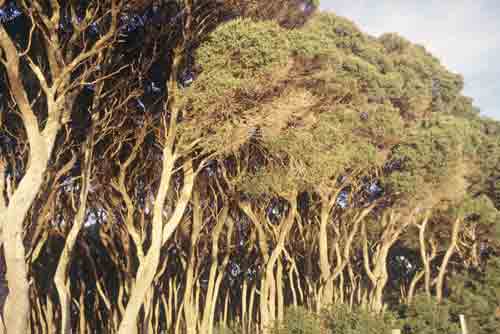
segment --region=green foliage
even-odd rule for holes
[[[414,301],[410,306],[402,306],[400,313],[400,320],[403,330],[401,331],[405,334],[455,334],[460,332],[460,329],[457,323],[457,319],[452,316],[452,309],[450,304],[446,302],[440,304],[435,301],[435,299],[430,299],[425,296],[417,296]]]
[[[393,312],[387,311],[382,315],[377,315],[358,308],[351,310],[346,305],[338,305],[325,309],[319,315],[303,308],[291,308],[286,311],[284,321],[275,325],[271,332],[273,334],[380,334],[391,333],[392,329],[400,328],[403,334],[453,334],[460,333],[459,314],[465,314],[469,332],[473,333],[496,334],[500,325],[500,319],[495,315],[500,299],[500,260],[494,259],[489,264],[483,279],[471,275],[459,277],[452,286],[452,293],[449,300],[439,303],[433,298],[422,295],[417,295],[411,305],[401,305]]]
[[[438,111],[442,112],[451,109],[454,102],[458,97],[463,87],[463,78],[459,75],[452,73],[444,68],[437,59],[427,52],[424,47],[418,45],[414,45],[405,39],[393,33],[383,35],[377,39],[382,45],[392,60],[394,67],[397,72],[401,73],[405,81],[405,96],[421,98],[425,96],[433,99],[434,111]]]
[[[397,53],[401,54],[412,45],[409,41],[395,33],[386,33],[379,36],[378,40],[388,53]]]
[[[265,144],[274,156],[287,156],[288,163],[275,166],[272,170],[260,171],[255,175],[249,176],[246,185],[252,192],[263,193],[272,189],[276,193],[282,193],[287,189],[296,188],[300,190],[315,190],[334,186],[338,177],[349,170],[368,169],[376,162],[376,149],[369,141],[362,138],[355,133],[362,125],[358,113],[351,110],[335,111],[320,114],[314,126],[301,131],[294,129],[288,129],[280,136]]]
[[[401,116],[398,112],[397,109],[390,105],[385,104],[383,105],[373,105],[369,107],[364,111],[368,114],[366,120],[359,122],[359,131],[363,131],[367,139],[372,141],[376,145],[381,145],[390,147],[403,139],[405,135],[404,122]]]
[[[499,126],[499,122],[490,120],[483,120],[482,124],[485,134],[480,139],[480,144],[477,151],[477,170],[475,182],[476,182],[474,191],[477,193],[484,193],[491,199],[497,209],[500,209],[500,135],[496,130]]]
[[[278,75],[279,71],[287,65],[289,54],[289,44],[284,30],[275,23],[268,21],[255,22],[249,19],[237,19],[222,25],[210,34],[205,42],[197,49],[196,54],[197,65],[201,71],[194,85],[185,93],[185,98],[194,112],[201,117],[200,113],[210,114],[212,112],[227,109],[234,100],[234,96],[240,91],[256,91],[272,77]]]
[[[385,54],[382,46],[375,40],[368,38],[366,43],[359,46],[358,50],[355,50],[355,54],[361,58],[377,67],[383,74],[388,73],[394,71],[394,63],[392,59]]]
[[[493,198],[494,198],[497,209],[500,209],[500,177],[498,176],[496,176],[491,182],[491,189]]]
[[[325,320],[325,326],[330,334],[375,334],[390,333],[396,324],[396,318],[389,312],[387,312],[383,315],[376,315],[362,309],[349,310],[348,306],[342,305],[337,305],[332,308],[324,311],[322,314]]]
[[[477,121],[479,118],[479,108],[474,107],[472,98],[463,96],[458,96],[452,105],[450,109],[450,113],[459,117],[467,119],[471,121]]]
[[[224,6],[225,12],[230,14],[222,16],[225,18],[230,17],[239,17],[250,18],[257,21],[266,21],[271,20],[276,22],[286,29],[295,29],[304,25],[308,20],[318,9],[320,4],[320,0],[276,0],[272,1],[260,0],[220,0],[217,4]]]
[[[263,93],[267,90],[274,80],[278,81],[286,72],[289,56],[289,44],[284,30],[275,23],[268,21],[255,22],[249,19],[237,19],[222,25],[210,34],[207,40],[196,50],[196,60],[200,73],[192,86],[184,91],[182,98],[189,113],[186,113],[186,121],[182,124],[184,139],[187,143],[196,138],[206,138],[200,145],[210,150],[224,148],[226,153],[232,151],[227,144],[234,144],[246,140],[244,121],[239,117],[234,117],[249,109],[249,104],[255,104],[254,100],[242,100],[241,96]],[[234,133],[234,127],[241,131]],[[238,149],[240,145],[232,145]]]
[[[466,224],[474,224],[489,231],[498,226],[498,210],[500,206],[500,125],[479,118],[470,98],[462,96],[463,77],[449,71],[423,47],[412,43],[397,34],[384,34],[377,39],[362,33],[354,23],[331,13],[319,13],[299,29],[286,30],[271,22],[257,22],[246,19],[235,20],[220,26],[196,52],[196,59],[201,71],[194,85],[187,92],[188,111],[194,115],[193,129],[199,130],[210,128],[209,135],[197,133],[195,137],[202,137],[204,146],[233,152],[249,139],[248,130],[258,128],[264,134],[252,143],[264,152],[265,162],[236,176],[234,180],[238,189],[256,198],[283,196],[296,191],[316,192],[335,187],[339,176],[356,170],[368,174],[383,166],[388,170],[381,184],[386,194],[397,194],[412,205],[448,203],[444,215],[466,217]],[[491,262],[484,276],[464,276],[452,282],[450,299],[442,304],[419,295],[412,305],[400,307],[398,319],[389,311],[380,317],[359,309],[352,311],[343,306],[337,306],[318,315],[299,308],[287,310],[284,322],[275,326],[273,334],[358,333],[389,333],[392,328],[403,328],[405,334],[458,333],[458,313],[465,313],[474,332],[494,333],[500,325],[494,315],[500,296],[500,263]]]
[[[321,325],[321,320],[319,316],[301,307],[296,308],[291,308],[287,309],[283,323],[277,323],[271,332],[273,334],[323,334],[324,332]]]
[[[425,122],[420,126],[414,129],[404,141],[392,150],[390,158],[393,163],[400,166],[386,178],[386,184],[392,191],[412,197],[429,195],[425,190],[448,192],[463,192],[466,186],[463,177],[468,173],[467,166],[464,161],[467,154],[474,152],[473,132],[466,123],[452,117],[438,117],[429,122]],[[442,188],[443,183],[449,186],[457,186],[457,189]]]
[[[382,78],[382,74],[378,71],[377,67],[370,63],[355,55],[350,56],[346,57],[342,65],[342,70],[341,75],[355,78],[359,82],[361,86],[361,90],[370,96],[379,97],[385,96],[385,92],[381,86]]]
[[[463,86],[463,81],[461,77],[446,70],[437,59],[428,53],[423,47],[412,44],[403,38],[395,34],[385,34],[377,39],[364,34],[353,23],[346,19],[330,13],[321,13],[312,18],[303,29],[291,31],[289,37],[292,51],[299,55],[309,57],[324,56],[328,59],[333,59],[335,64],[340,64],[339,68],[346,77],[354,77],[360,84],[364,93],[378,97],[403,98],[434,98],[438,101],[442,101],[441,106],[452,103],[458,96]],[[417,108],[425,108],[426,104]]]
[[[284,321],[275,325],[272,334],[356,334],[381,334],[390,333],[393,328],[397,325],[397,320],[389,311],[382,315],[375,315],[367,311],[360,309],[350,310],[346,305],[337,305],[323,310],[318,314],[314,313],[303,308],[291,308],[287,310]]]
[[[347,19],[336,15],[332,13],[319,13],[318,15],[309,21],[307,25],[303,28],[305,32],[311,32],[317,35],[318,39],[322,40],[326,43],[331,43],[341,49],[356,50],[365,40],[365,36],[354,23]]]
[[[288,38],[290,42],[290,49],[295,55],[307,57],[324,56],[329,59],[336,60],[336,63],[340,63],[342,55],[336,44],[329,40],[324,40],[315,32],[311,31],[294,29],[288,32]]]
[[[238,181],[241,189],[258,195],[267,192],[282,193],[288,189],[310,190],[320,185],[328,187],[338,175],[348,170],[382,167],[388,160],[401,164],[383,179],[386,189],[407,199],[423,199],[435,192],[434,204],[445,198],[447,192],[462,196],[474,171],[473,161],[483,142],[479,122],[473,120],[474,110],[470,100],[460,95],[463,85],[462,77],[445,69],[424,47],[413,44],[397,34],[385,34],[377,38],[363,34],[353,22],[332,13],[317,13],[302,28],[287,30],[270,21],[232,20],[215,30],[196,52],[196,59],[201,71],[194,85],[188,90],[186,102],[193,122],[187,132],[205,138],[201,146],[232,153],[248,140],[250,129],[274,129],[271,136],[265,135],[259,143],[277,161]],[[312,95],[314,106],[306,103],[290,113],[285,102],[276,103],[285,94]],[[488,194],[500,193],[500,183],[490,179]],[[292,93],[285,93],[283,86],[291,87]],[[288,103],[301,103],[289,99]]]
[[[500,305],[500,259],[496,258],[492,258],[488,263],[484,275],[481,276],[476,273],[467,274],[456,277],[452,282],[451,293],[449,298],[453,306],[453,314],[464,314],[466,318],[470,333],[493,334],[497,334],[500,327],[500,318],[498,313]]]
[[[357,27],[350,21],[331,13],[319,13],[308,22],[305,27],[299,30],[292,30],[288,35],[290,42],[291,50],[298,55],[311,57],[318,56],[327,56],[328,58],[337,59],[343,54],[347,54],[352,52],[352,48],[363,43],[363,35]]]
[[[293,191],[300,189],[300,179],[298,176],[298,170],[290,166],[281,168],[273,167],[261,168],[255,173],[245,175],[236,181],[235,184],[239,190],[255,197],[286,197]]]
[[[260,22],[255,22],[249,19],[236,19],[221,26],[212,33],[210,35],[207,41],[197,50],[196,55],[197,62],[205,73],[216,74],[223,71],[230,73],[232,77],[236,78],[247,79],[256,76],[260,73],[276,66],[284,65],[287,63],[289,52],[288,41],[284,32],[278,25],[270,21]]]
[[[227,326],[225,326],[220,324],[215,327],[213,333],[216,334],[241,334],[246,332],[244,330],[239,323],[231,323]]]
[[[460,206],[456,210],[457,215],[464,218],[467,223],[479,225],[480,227],[487,228],[491,226],[495,225],[500,217],[499,213],[495,207],[490,199],[485,195],[481,195],[475,198],[468,196],[462,201]]]
[[[416,297],[415,301],[409,306],[401,306],[399,310],[401,323],[404,329],[403,334],[438,333],[447,333],[454,334],[460,332],[459,323],[459,314],[465,315],[466,322],[470,333],[496,334],[500,325],[500,319],[496,313],[500,304],[500,260],[496,258],[491,258],[488,263],[484,273],[472,272],[456,276],[450,283],[450,294],[447,300],[439,304],[434,300],[422,295]]]

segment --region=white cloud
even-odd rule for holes
[[[375,36],[385,32],[396,32],[412,41],[423,45],[453,71],[463,74],[466,82],[465,93],[471,95],[484,114],[500,119],[500,82],[500,48],[500,3],[492,0],[423,0],[419,1],[397,0],[321,0],[323,9],[332,10],[338,14],[349,18],[359,25],[361,29]]]

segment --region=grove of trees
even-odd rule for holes
[[[176,333],[387,333],[392,328],[401,328],[404,333],[457,333],[459,314],[465,314],[473,333],[497,333],[500,325],[500,122],[480,116],[471,99],[463,95],[463,77],[448,70],[424,48],[392,32],[375,38],[364,33],[348,19],[320,11],[316,0],[0,0],[0,332],[9,334],[48,333]]]

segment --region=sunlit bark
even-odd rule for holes
[[[458,239],[459,234],[461,226],[462,220],[458,218],[453,224],[451,237],[450,244],[448,247],[441,264],[437,278],[436,289],[436,298],[438,302],[441,302],[443,298],[443,291],[445,276],[449,262],[452,256],[456,250]]]
[[[86,218],[87,208],[87,201],[91,178],[91,170],[93,143],[92,133],[88,139],[88,143],[84,147],[84,159],[81,178],[81,186],[79,203],[79,207],[69,233],[66,238],[65,244],[59,260],[54,278],[54,282],[58,293],[61,312],[61,319],[60,334],[71,333],[70,305],[71,301],[70,283],[68,277],[69,266],[73,249],[76,243],[76,240]]]
[[[364,267],[367,275],[371,282],[372,286],[369,298],[369,306],[372,311],[379,313],[384,310],[384,290],[389,277],[387,266],[388,255],[391,248],[406,228],[412,221],[413,217],[413,213],[403,219],[400,214],[398,214],[393,211],[383,216],[381,222],[383,231],[379,241],[378,239],[374,252],[370,255],[368,248],[368,240],[366,222],[362,222],[362,235]]]

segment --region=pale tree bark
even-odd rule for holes
[[[412,221],[413,217],[413,212],[407,217],[401,220],[401,216],[392,210],[389,215],[385,214],[381,222],[384,229],[373,254],[370,255],[368,249],[368,238],[366,228],[366,222],[363,221],[362,228],[362,235],[363,253],[364,267],[368,277],[371,281],[372,287],[369,297],[369,306],[371,310],[377,313],[383,312],[384,308],[384,290],[389,277],[387,267],[387,261],[390,249],[398,239],[401,234]]]
[[[189,256],[186,272],[185,289],[183,299],[183,310],[186,327],[186,334],[196,334],[199,317],[198,307],[193,296],[196,280],[196,269],[197,265],[196,252],[196,245],[198,241],[202,226],[203,220],[203,213],[198,191],[194,191],[192,198],[193,216],[192,221]]]
[[[317,185],[317,191],[320,197],[320,223],[318,237],[319,265],[321,281],[317,293],[318,296],[316,304],[319,312],[324,305],[328,305],[334,303],[334,282],[344,268],[345,264],[341,261],[337,261],[335,266],[334,273],[332,273],[332,265],[330,262],[336,253],[337,260],[342,260],[339,251],[340,243],[342,238],[339,227],[333,226],[334,237],[330,238],[328,234],[328,226],[330,225],[332,213],[336,205],[338,198],[345,186],[357,172],[345,178],[342,186],[334,185],[327,183]],[[359,221],[353,226],[356,234]],[[336,177],[331,178],[336,180]]]
[[[217,218],[217,222],[212,232],[212,239],[211,262],[210,270],[209,275],[205,306],[204,306],[201,324],[200,328],[200,332],[211,334],[212,332],[213,325],[210,321],[212,315],[215,311],[215,305],[211,302],[214,300],[216,279],[218,264],[218,257],[219,251],[218,244],[220,236],[228,215],[228,207],[224,207]]]
[[[244,328],[247,323],[247,318],[248,294],[248,283],[247,279],[244,279],[243,282],[241,289],[241,303],[240,301],[241,307],[241,314],[240,319],[241,327]]]
[[[462,220],[460,219],[456,219],[452,227],[452,231],[450,244],[446,252],[441,264],[438,275],[437,279],[436,288],[436,298],[438,302],[442,301],[443,294],[444,280],[448,265],[450,260],[456,249]]]
[[[5,211],[7,207],[7,203],[6,198],[4,194],[5,191],[6,193],[6,163],[2,157],[0,157],[0,213]],[[2,238],[2,224],[0,221],[0,245],[1,247],[3,241]],[[0,325],[0,330],[4,331],[3,330],[3,319]]]
[[[151,233],[151,243],[147,252],[144,256],[144,260],[140,263],[126,308],[118,330],[118,334],[128,334],[137,332],[137,318],[147,292],[152,284],[159,266],[160,252],[162,247],[170,238],[180,224],[186,208],[189,203],[194,185],[195,175],[190,157],[184,165],[183,169],[184,175],[184,182],[180,197],[172,214],[165,225],[163,221],[165,201],[170,187],[176,161],[180,158],[175,146],[177,135],[177,121],[179,110],[176,100],[177,88],[177,81],[174,74],[169,80],[169,99],[165,107],[171,112],[169,127],[165,126],[165,136],[163,152],[162,171],[158,191],[154,203]],[[176,72],[181,60],[179,49],[177,50],[173,67]]]
[[[298,195],[294,192],[288,200],[290,205],[289,211],[290,210],[289,214],[284,223],[287,224],[280,228],[280,233],[278,241],[278,247],[274,249],[270,259],[270,264],[274,262],[277,263],[276,274],[276,281],[275,285],[276,293],[276,300],[277,308],[276,312],[278,321],[282,321],[284,318],[284,295],[282,290],[283,288],[283,279],[281,258],[285,250],[285,243],[286,239],[289,235],[292,227],[295,222],[297,211],[297,201],[296,196]],[[275,261],[273,257],[275,253],[277,253]],[[267,266],[268,270],[271,267]]]
[[[141,147],[144,143],[145,138],[147,134],[147,130],[148,126],[145,124],[141,129],[134,131],[136,137],[135,142],[131,149],[130,153],[123,163],[118,162],[120,170],[118,177],[114,180],[111,181],[111,185],[120,195],[125,205],[126,214],[121,216],[125,224],[125,226],[135,246],[139,263],[141,263],[144,259],[143,245],[144,237],[141,233],[141,231],[136,228],[134,224],[134,215],[136,211],[136,206],[128,192],[126,185],[127,175],[128,169],[137,157]]]
[[[318,248],[319,246],[319,258],[321,275],[321,279],[324,285],[322,288],[321,299],[321,303],[319,306],[320,308],[322,304],[327,305],[331,304],[333,301],[333,280],[327,280],[331,273],[331,268],[329,259],[328,244],[328,232],[327,227],[329,222],[330,212],[330,205],[323,199],[321,204],[320,221],[320,226],[318,238],[319,240]]]
[[[472,242],[471,247],[471,257],[472,265],[477,269],[480,265],[480,261],[479,242],[477,236],[476,230],[477,226],[473,225],[468,231]]]
[[[352,223],[347,231],[341,236],[339,231],[337,232],[338,238],[343,237],[345,240],[341,252],[340,247],[341,247],[339,241],[335,242],[335,249],[337,256],[337,263],[333,271],[328,272],[328,273],[323,284],[333,284],[334,281],[341,276],[344,270],[350,261],[352,246],[356,236],[358,233],[361,222],[365,219],[368,214],[374,209],[375,205],[370,205],[370,206],[356,213],[352,219]],[[333,294],[333,285],[332,287],[332,296]]]
[[[144,261],[140,264],[127,306],[118,330],[118,334],[126,334],[135,333],[137,329],[137,317],[147,292],[151,286],[159,265],[160,253],[162,245],[169,239],[181,221],[185,210],[189,202],[194,183],[194,173],[191,166],[185,167],[185,178],[181,196],[178,202],[174,212],[165,226],[163,226],[163,210],[164,202],[168,189],[173,171],[175,160],[175,155],[170,150],[167,144],[164,150],[164,161],[159,190],[155,200],[152,224],[151,237],[151,244],[145,256]]]
[[[428,213],[424,219],[422,223],[419,227],[419,239],[421,256],[424,268],[424,273],[425,283],[424,285],[426,294],[429,298],[431,295],[430,287],[431,279],[431,275],[430,260],[427,251],[425,236],[425,234],[429,218]]]
[[[88,194],[91,178],[91,167],[93,146],[92,129],[84,147],[84,162],[82,166],[80,198],[79,207],[73,224],[67,236],[63,250],[59,259],[54,279],[55,286],[58,294],[61,311],[61,319],[60,334],[69,334],[71,331],[71,324],[70,313],[71,297],[70,286],[68,280],[68,274],[72,251],[76,243],[78,235],[85,221],[86,215]]]
[[[4,314],[6,332],[23,334],[28,332],[29,298],[29,288],[27,278],[27,266],[25,260],[25,251],[23,243],[23,223],[43,183],[43,176],[57,131],[57,124],[46,128],[49,132],[42,133],[38,127],[38,121],[30,105],[27,94],[21,79],[19,54],[13,42],[8,35],[3,26],[0,26],[0,46],[5,54],[2,62],[7,72],[11,92],[20,110],[30,146],[29,164],[24,176],[12,195],[6,208],[0,212],[0,222],[2,223],[4,251],[7,270],[6,274],[9,290],[9,294],[5,305]]]
[[[464,263],[467,268],[471,266],[477,268],[480,266],[480,258],[478,232],[477,230],[479,226],[475,223],[470,222],[462,227],[464,227],[463,232],[457,243],[457,250],[464,259]]]
[[[321,277],[321,283],[320,291],[318,291],[318,312],[322,305],[327,305],[333,303],[333,293],[334,289],[333,280],[328,279],[331,274],[331,266],[329,258],[328,226],[330,221],[331,213],[339,195],[341,192],[342,188],[338,188],[333,191],[324,189],[326,185],[318,185],[318,190],[321,199],[320,218],[320,225],[318,237],[319,262]],[[332,246],[331,246],[333,250],[338,243],[339,235],[337,235]]]
[[[30,305],[25,252],[23,241],[24,234],[23,225],[29,211],[44,181],[44,174],[53,150],[56,137],[62,125],[67,119],[78,88],[81,84],[80,77],[76,80],[70,79],[76,68],[109,46],[114,39],[117,25],[117,15],[120,8],[117,0],[112,0],[111,9],[111,25],[109,30],[88,49],[73,57],[68,54],[65,56],[57,38],[60,15],[60,6],[58,0],[51,0],[49,4],[52,10],[52,17],[47,17],[42,8],[47,5],[36,1],[32,3],[30,8],[25,8],[32,20],[33,29],[44,29],[43,36],[47,46],[47,55],[51,73],[50,80],[28,55],[31,44],[31,33],[27,51],[18,50],[2,24],[0,28],[0,48],[3,52],[2,63],[6,70],[10,91],[20,113],[29,144],[29,163],[24,175],[9,200],[8,206],[0,214],[0,221],[4,223],[2,236],[4,245],[9,291],[4,311],[5,326],[8,333],[25,334],[28,330],[28,318]],[[44,127],[40,128],[25,86],[22,81],[20,67],[22,57],[24,58],[35,77],[46,100],[47,117]]]
[[[415,292],[418,284],[420,280],[424,277],[425,271],[423,270],[415,274],[415,275],[410,283],[410,285],[407,293],[406,302],[407,304],[411,304],[414,298]]]
[[[286,257],[289,263],[287,274],[291,292],[292,294],[292,304],[294,308],[297,308],[299,304],[298,293],[302,295],[302,293],[300,283],[300,279],[297,268],[296,262],[293,257],[292,258],[288,252],[285,252]],[[294,277],[296,273],[297,282],[295,283],[294,281]],[[294,286],[297,284],[297,287]]]
[[[285,305],[283,289],[284,289],[283,284],[283,268],[282,261],[278,260],[277,262],[276,275],[276,293],[277,303],[276,301],[277,307],[277,320],[279,323],[283,322],[284,318],[284,311]]]
[[[276,304],[277,290],[278,286],[274,272],[274,268],[284,249],[285,245],[285,241],[295,221],[296,216],[297,204],[296,192],[293,192],[286,197],[290,206],[287,217],[280,224],[275,248],[273,249],[265,266],[264,278],[262,282],[261,289],[261,330],[264,334],[269,332],[274,321],[278,319],[283,318],[283,314],[277,314]]]
[[[257,287],[256,284],[253,284],[250,294],[249,303],[249,308],[248,315],[249,313],[246,329],[247,329],[247,333],[252,333],[252,326],[255,326],[254,322],[252,320],[253,312],[254,308],[256,291]]]
[[[240,202],[239,204],[241,209],[250,219],[252,221],[257,232],[258,246],[261,253],[262,258],[264,265],[268,263],[270,259],[269,248],[266,233],[263,226],[263,221],[265,221],[265,215],[261,214],[257,215],[251,207],[250,203],[246,202]],[[261,276],[260,283],[260,306],[259,304],[260,320],[261,324],[264,323],[268,324],[270,315],[267,304],[268,298],[268,292],[266,280],[268,279],[266,268]]]
[[[427,251],[421,252],[421,256],[425,255],[426,259],[424,264],[424,269],[416,273],[410,284],[407,295],[406,303],[411,304],[415,295],[416,290],[418,284],[421,279],[425,277],[424,288],[428,297],[431,297],[431,278],[430,265],[437,255],[437,247],[434,240],[432,238],[430,241],[431,251],[430,256]],[[426,239],[421,239],[424,234],[420,233],[421,234],[420,243]],[[422,228],[422,225],[419,226]],[[427,269],[425,266],[428,266]],[[426,276],[427,274],[428,278]]]
[[[430,216],[430,212],[427,212],[421,224],[415,224],[419,231],[419,242],[420,254],[423,266],[423,270],[417,272],[411,281],[409,287],[406,298],[406,301],[409,305],[413,300],[419,281],[424,277],[424,290],[428,298],[432,297],[431,296],[431,264],[437,254],[437,248],[434,240],[432,237],[427,241],[428,238],[426,234]],[[427,244],[429,244],[431,248],[430,254],[428,250]]]
[[[216,307],[220,292],[220,288],[222,281],[224,277],[225,271],[229,262],[230,254],[232,254],[228,251],[223,259],[221,264],[219,270],[218,274],[216,276],[215,283],[213,291],[211,303],[212,303],[211,307],[211,311],[208,324],[209,330],[209,334],[213,333],[215,322],[215,315]],[[230,217],[227,221],[226,244],[228,248],[231,244],[232,234],[233,234],[234,222]]]

